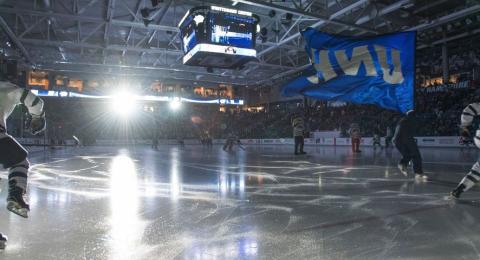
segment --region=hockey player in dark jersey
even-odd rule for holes
[[[377,146],[383,149],[382,145],[381,144],[381,133],[380,128],[381,127],[377,126],[374,131],[374,135],[372,141],[373,149],[376,150]]]
[[[241,147],[241,142],[239,138],[235,133],[231,132],[228,136],[225,143],[223,147],[223,150],[227,152],[231,152],[233,147],[233,145],[237,144],[243,151],[244,149],[242,145]]]
[[[386,131],[385,142],[385,146],[386,150],[390,146],[392,141],[393,135],[394,134],[392,130],[392,127],[388,126],[387,125]]]
[[[416,131],[418,124],[414,111],[412,110],[407,112],[406,116],[401,119],[400,120],[397,125],[393,139],[393,142],[400,153],[401,153],[402,157],[398,165],[398,167],[403,174],[407,176],[407,168],[411,160],[415,175],[415,177],[421,179],[426,180],[427,176],[423,173],[422,159],[421,155],[414,137],[416,133]]]
[[[1,232],[0,235],[0,250],[1,250],[5,249],[8,238],[4,235]]]
[[[41,132],[45,129],[45,114],[43,108],[44,103],[41,99],[33,94],[29,91],[21,88],[9,82],[0,81],[0,163],[6,169],[8,169],[8,186],[7,209],[12,212],[23,217],[28,218],[29,206],[25,201],[24,197],[27,187],[27,181],[29,165],[27,158],[28,153],[14,138],[7,134],[6,124],[6,120],[13,111],[16,106],[22,104],[27,107],[29,114],[28,124],[32,134],[37,134]],[[6,242],[6,237],[0,234],[0,247],[4,247]]]
[[[473,166],[467,175],[463,178],[459,184],[450,194],[450,198],[459,198],[463,192],[467,191],[480,181],[480,160],[477,159],[477,162]],[[480,114],[480,103],[472,103],[467,106],[463,111],[461,117],[461,131],[460,135],[466,139],[471,139],[471,135],[469,129],[472,125],[475,117],[478,117]],[[480,129],[478,129],[475,134],[474,138],[474,142],[477,147],[480,148]]]

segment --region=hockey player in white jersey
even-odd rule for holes
[[[480,181],[480,164],[478,159],[468,174],[463,178],[458,186],[450,193],[450,197],[455,198],[459,198],[463,192],[467,191]],[[463,111],[461,117],[461,136],[465,138],[470,138],[471,136],[469,128],[472,126],[474,118],[480,115],[480,103],[472,103],[467,106]],[[480,129],[478,129],[474,137],[474,142],[477,147],[480,148]]]
[[[37,134],[41,132],[46,128],[44,108],[44,103],[40,98],[33,94],[28,90],[20,88],[16,85],[5,81],[0,81],[0,162],[6,170],[8,168],[8,186],[7,209],[12,212],[23,217],[28,218],[29,206],[25,201],[24,197],[27,187],[27,183],[29,164],[27,157],[28,153],[14,138],[7,134],[6,121],[16,106],[22,104],[27,107],[30,119],[28,121],[32,134]],[[6,241],[6,237],[0,234],[0,248],[5,246]]]

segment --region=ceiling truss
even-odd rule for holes
[[[417,6],[415,0],[295,0],[277,1],[255,0],[165,0],[157,7],[153,8],[149,0],[40,0],[28,1],[6,0],[0,4],[0,25],[4,33],[11,41],[21,57],[28,63],[46,69],[84,73],[100,73],[118,71],[123,73],[140,74],[154,77],[171,78],[190,82],[197,81],[215,84],[220,83],[229,83],[243,85],[271,84],[275,81],[287,78],[308,65],[309,61],[303,50],[301,31],[307,27],[313,27],[327,32],[351,35],[373,35],[405,30],[430,30],[467,16],[478,14],[480,10],[480,5],[465,0],[454,10],[421,16],[425,12],[451,2],[444,0]],[[266,40],[257,39],[258,62],[253,62],[239,70],[216,70],[211,74],[202,68],[182,66],[181,61],[182,53],[179,38],[178,21],[188,9],[203,4],[214,4],[232,8],[233,1],[236,8],[257,13],[261,18],[261,26],[268,29]],[[477,33],[479,29],[448,36],[443,39],[421,40],[421,48]],[[153,21],[146,27],[141,12],[142,8],[151,8],[149,18]],[[287,13],[292,14],[292,20],[284,20]],[[272,16],[272,9],[276,14]]]

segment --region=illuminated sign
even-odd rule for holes
[[[236,14],[248,16],[252,16],[252,14],[251,12],[243,11],[232,9],[221,7],[215,6],[211,6],[211,10],[222,12],[226,12]]]
[[[257,53],[258,52],[254,49],[242,48],[236,48],[229,46],[223,46],[211,44],[207,44],[201,43],[203,44],[198,44],[188,53],[183,57],[183,62],[184,64],[188,62],[196,53],[201,52],[217,53],[222,54],[234,55],[250,57],[256,57]]]
[[[177,101],[193,103],[212,104],[238,105],[244,105],[244,100],[238,99],[221,99],[203,100],[183,98],[178,97],[158,96],[151,96],[147,95],[145,96],[133,96],[134,100],[147,101],[166,102],[173,101]],[[63,91],[47,91],[31,90],[32,93],[38,96],[57,97],[74,97],[79,98],[102,99],[112,99],[113,96],[104,95],[102,96],[82,94],[73,92]]]

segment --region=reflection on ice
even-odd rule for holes
[[[27,221],[0,210],[0,230],[11,237],[8,250],[0,254],[1,259],[192,259],[343,259],[354,258],[377,259],[398,259],[424,256],[433,259],[452,259],[448,256],[466,259],[478,258],[478,226],[475,221],[478,205],[458,204],[453,211],[441,199],[465,173],[463,165],[448,167],[427,164],[428,171],[439,173],[439,181],[419,185],[399,173],[394,164],[383,164],[384,156],[377,164],[366,151],[359,157],[344,157],[338,148],[335,156],[327,146],[325,153],[298,160],[290,154],[291,150],[271,150],[274,157],[259,156],[258,151],[250,146],[245,153],[227,154],[220,150],[207,152],[201,147],[187,147],[183,150],[167,146],[158,151],[138,147],[117,154],[117,148],[84,148],[85,154],[71,154],[53,159],[48,162],[33,158],[29,190],[30,201],[32,205],[32,216]],[[478,189],[467,194],[467,199],[478,197]],[[1,178],[6,177],[6,172],[0,172]],[[2,181],[2,190],[7,185]]]
[[[110,238],[111,248],[111,259],[126,259],[130,256],[135,256],[136,251],[130,249],[139,247],[141,244],[141,240],[144,228],[139,216],[139,200],[137,174],[133,160],[127,154],[122,154],[113,158],[110,171],[110,190],[111,218],[110,222],[111,226]]]
[[[234,239],[230,240],[214,242],[205,241],[204,243],[194,242],[195,240],[192,239],[193,245],[188,245],[185,254],[185,258],[190,259],[200,260],[207,259],[249,259],[258,257],[258,243],[255,235],[247,235],[247,236]]]
[[[182,187],[181,186],[181,177],[179,173],[179,171],[178,150],[174,150],[172,153],[172,157],[170,161],[171,162],[170,175],[170,194],[171,198],[173,201],[177,201],[180,195]]]

